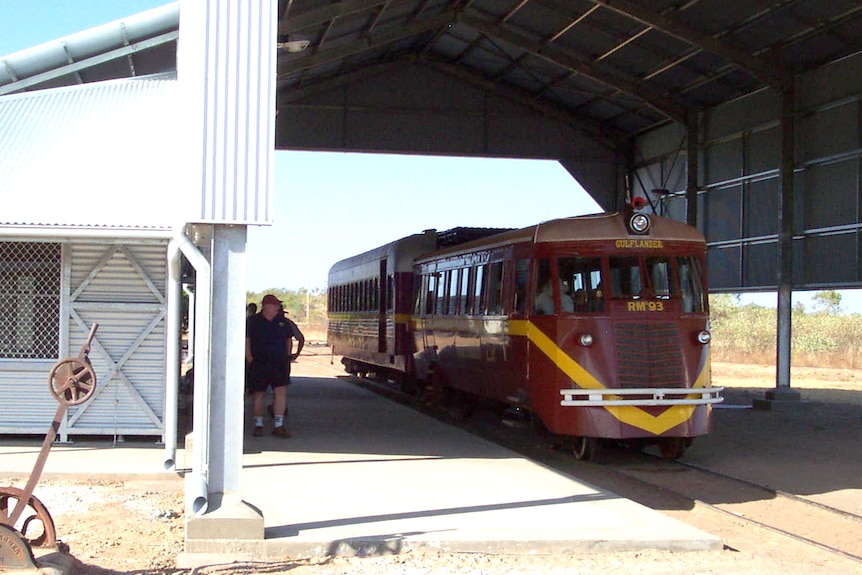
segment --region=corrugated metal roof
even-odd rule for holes
[[[142,76],[175,71],[179,15],[179,1],[169,4],[17,52],[0,58],[0,95],[27,90],[34,90],[106,80],[129,76]]]
[[[0,224],[169,228],[175,223],[181,223],[182,206],[178,204],[177,176],[182,156],[177,82],[172,75],[101,82],[0,97],[0,168]]]
[[[713,0],[635,2],[630,0],[279,0],[278,106],[320,106],[320,95],[362,82],[409,62],[418,62],[489,92],[500,92],[515,101],[528,104],[552,118],[565,118],[596,136],[623,139],[765,88],[786,89],[790,78],[862,51],[862,4],[855,0],[793,0],[789,1]],[[0,59],[0,94],[175,69],[179,19],[177,2]],[[288,42],[309,42],[305,51],[291,51]],[[397,109],[397,95],[380,95]],[[289,147],[277,139],[276,148]]]

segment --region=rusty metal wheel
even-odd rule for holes
[[[59,362],[54,366],[49,375],[49,389],[57,401],[67,406],[78,405],[87,401],[95,391],[96,385],[96,375],[91,365],[78,358],[67,358]]]
[[[10,525],[33,547],[41,547],[52,548],[57,545],[55,527],[52,517],[42,502],[36,496],[31,495],[23,512],[19,517],[15,525]],[[18,502],[22,500],[25,494],[23,490],[12,487],[0,487],[0,523],[8,524],[8,520]]]

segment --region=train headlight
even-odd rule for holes
[[[592,335],[588,333],[585,333],[580,336],[580,344],[585,347],[590,347],[593,343],[593,339]]]
[[[651,224],[649,216],[642,213],[636,213],[630,217],[629,222],[630,229],[637,234],[644,234],[648,232]]]
[[[710,332],[706,330],[701,330],[697,335],[697,341],[701,344],[705,345],[711,342],[711,336]]]

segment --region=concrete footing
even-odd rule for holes
[[[753,399],[753,405],[754,409],[766,411],[789,410],[795,410],[807,404],[807,402],[802,401],[800,393],[793,389],[786,387],[777,387],[764,393],[764,399]]]
[[[264,541],[264,518],[261,510],[242,500],[239,494],[229,493],[218,494],[211,494],[209,498],[208,511],[202,515],[191,517],[186,524],[186,550],[192,552],[196,548],[209,550],[216,541],[224,549],[226,541],[251,543]]]

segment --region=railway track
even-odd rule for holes
[[[757,529],[763,529],[801,543],[813,546],[859,563],[862,571],[862,517],[800,497],[682,462],[660,461],[656,460],[634,463],[615,463],[604,467],[631,480],[642,483],[645,487],[676,495],[699,509],[721,514],[738,523],[743,522]]]
[[[503,426],[499,417],[488,410],[479,409],[470,417],[461,417],[455,409],[450,413],[432,414],[448,423],[501,445],[559,471],[685,521],[690,514],[712,514],[708,524],[721,526],[727,549],[738,550],[763,539],[754,532],[769,533],[774,538],[810,547],[846,560],[862,573],[862,517],[802,497],[684,462],[664,460],[647,452],[629,451],[619,447],[606,448],[598,463],[579,461],[568,453],[553,448],[550,441],[526,422],[511,418]],[[354,383],[416,408],[416,399],[402,393],[390,382],[353,378]]]

